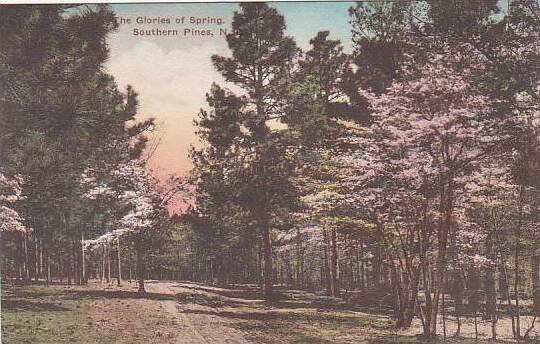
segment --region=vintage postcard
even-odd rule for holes
[[[540,334],[540,2],[536,0],[411,0],[244,2],[5,3],[0,4],[0,173],[1,343],[330,344],[359,343],[485,342],[539,342]]]

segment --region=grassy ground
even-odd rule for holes
[[[40,285],[18,286],[11,284],[2,284],[2,343],[109,343],[170,343],[175,336],[170,334],[169,325],[174,321],[167,314],[161,311],[160,304],[156,301],[161,296],[152,294],[142,297],[135,292],[136,286],[125,286],[121,289],[111,287],[100,288],[98,284],[86,287],[53,285],[48,287]]]
[[[421,343],[421,338],[416,335],[421,332],[417,325],[406,331],[400,332],[395,330],[384,306],[375,301],[375,296],[363,295],[360,300],[372,300],[366,304],[318,295],[302,291],[282,289],[277,291],[275,299],[270,302],[264,301],[256,286],[233,286],[229,288],[219,288],[192,283],[162,282],[152,281],[147,284],[147,293],[143,296],[137,293],[135,284],[124,283],[123,287],[105,286],[95,283],[85,286],[17,286],[10,284],[2,284],[2,343],[112,343],[135,344],[143,343],[184,344],[392,344]],[[494,343],[485,339],[489,334],[488,327],[482,326],[481,332],[484,337],[479,340],[458,338],[448,338],[444,343],[457,344]],[[507,337],[497,343],[511,343]],[[499,327],[501,333],[504,326],[503,318]],[[468,333],[467,338],[475,338]]]
[[[2,343],[72,343],[76,342],[95,343],[114,343],[115,339],[100,331],[89,314],[92,300],[85,298],[80,298],[75,294],[67,292],[68,287],[56,286],[49,287],[41,286],[27,286],[23,287],[3,284],[2,289]]]

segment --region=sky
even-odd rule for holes
[[[178,4],[162,3],[160,4],[116,4],[111,6],[121,21],[119,30],[109,37],[110,57],[106,66],[108,72],[114,76],[120,88],[125,88],[129,83],[139,94],[139,119],[154,117],[158,125],[156,135],[160,140],[160,144],[149,162],[150,167],[158,177],[164,178],[171,174],[183,175],[190,171],[191,165],[188,156],[190,145],[199,145],[192,122],[201,108],[206,108],[205,96],[213,82],[228,86],[214,69],[210,59],[213,54],[229,55],[224,35],[219,35],[220,29],[230,29],[233,12],[239,8],[236,3],[182,3]],[[351,37],[348,10],[354,2],[277,2],[269,4],[284,16],[287,27],[286,33],[294,38],[299,46],[305,51],[309,46],[309,41],[318,31],[329,30],[333,39],[341,39],[347,52],[351,50]],[[157,28],[162,29],[179,30],[179,36],[134,36],[134,29],[152,30]],[[212,30],[215,36],[197,36],[183,35],[184,29],[197,30]],[[136,24],[137,17],[146,17],[151,20],[169,19],[171,24]],[[198,25],[189,24],[189,17],[204,19],[211,22]],[[215,22],[220,17],[224,22],[221,26]],[[184,23],[176,24],[176,19],[180,20],[184,17]]]

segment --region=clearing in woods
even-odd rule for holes
[[[146,295],[138,295],[136,285],[127,283],[122,287],[102,286],[98,283],[91,283],[87,286],[17,286],[7,283],[2,284],[2,343],[129,343],[202,344],[234,344],[323,343],[327,344],[348,343],[412,343],[420,341],[417,334],[421,333],[420,323],[416,323],[407,331],[394,331],[386,307],[376,304],[364,305],[360,302],[346,302],[341,299],[321,296],[302,291],[281,289],[275,302],[268,303],[263,300],[256,286],[237,286],[226,289],[185,282],[148,281]],[[499,327],[500,343],[511,342],[511,331],[504,331],[510,324],[507,319],[500,319]],[[480,321],[479,340],[489,342],[489,325]],[[467,322],[462,326],[462,333],[470,338],[470,332],[474,330],[474,324]],[[455,326],[453,319],[447,319],[448,333],[453,333]],[[476,342],[472,340],[448,338],[446,342]],[[530,337],[539,336],[538,331]]]

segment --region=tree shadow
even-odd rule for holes
[[[145,293],[141,293],[134,291],[108,290],[66,290],[65,292],[69,294],[74,299],[88,298],[89,299],[99,299],[103,298],[108,299],[140,299],[159,300],[163,301],[170,300],[175,301],[176,297],[170,294],[156,293],[147,292]]]
[[[344,296],[346,304],[353,310],[367,313],[377,315],[390,316],[394,313],[393,309],[391,292],[383,288],[381,289],[366,289],[368,290],[349,292]]]
[[[354,317],[340,316],[333,314],[327,314],[323,312],[317,313],[306,313],[284,312],[273,311],[255,312],[246,311],[240,312],[213,310],[199,310],[190,309],[182,311],[187,314],[192,314],[216,316],[221,317],[238,320],[252,320],[265,322],[274,320],[287,321],[326,322],[338,322],[344,324],[349,324],[359,326],[368,326],[381,329],[387,329],[389,324],[376,321],[371,321],[371,319],[365,319],[361,317]],[[268,326],[267,322],[264,326]]]
[[[225,297],[232,298],[237,298],[249,300],[261,300],[265,299],[258,287],[253,286],[249,285],[243,286],[228,286],[233,289],[218,287],[208,287],[203,285],[195,284],[196,285],[179,283],[178,286],[189,289],[207,292],[217,294]]]
[[[5,311],[20,311],[43,312],[67,311],[70,309],[63,307],[59,306],[52,303],[44,302],[36,302],[24,300],[16,299],[12,300],[8,299],[2,299],[2,309]]]
[[[341,297],[335,297],[317,294],[301,290],[287,289],[284,287],[276,287],[271,296],[267,299],[260,290],[259,286],[255,285],[233,285],[228,288],[218,287],[209,287],[204,285],[191,283],[179,283],[177,286],[187,289],[218,295],[218,297],[212,298],[195,293],[188,296],[184,294],[177,294],[181,303],[187,303],[191,302],[201,305],[213,307],[221,307],[225,306],[236,307],[244,305],[247,303],[253,304],[253,301],[260,301],[262,305],[275,308],[296,309],[330,310],[341,311],[358,311],[378,315],[382,315],[387,316],[392,314],[392,307],[387,291],[372,291],[349,293]],[[221,300],[219,296],[239,300]],[[245,299],[246,303],[241,302]]]
[[[211,297],[207,295],[199,293],[178,293],[175,295],[177,301],[182,304],[195,304],[214,308],[227,307],[235,308],[240,307],[244,307],[248,305],[246,302],[228,299],[224,299],[217,297]]]
[[[28,291],[17,288],[17,289],[6,290],[2,290],[2,297],[7,299],[8,298],[18,298],[35,299],[47,297],[51,297],[53,294],[49,293],[51,292]]]

